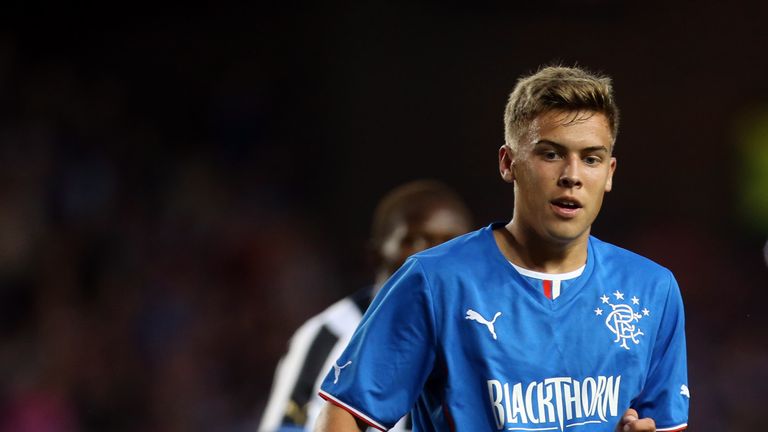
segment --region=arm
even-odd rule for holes
[[[683,303],[678,285],[670,273],[669,287],[653,349],[648,375],[641,393],[632,403],[633,410],[629,410],[624,416],[632,416],[636,419],[622,423],[631,425],[628,431],[645,430],[632,428],[631,423],[640,417],[654,419],[655,427],[648,430],[681,431],[687,427],[690,392],[688,388],[684,317]]]
[[[345,410],[331,403],[326,402],[322,409],[312,431],[317,432],[361,432],[368,428],[366,424]]]
[[[366,313],[347,346],[325,378],[319,392],[321,397],[348,411],[373,427],[382,431],[390,429],[411,409],[433,369],[437,352],[435,348],[436,328],[432,303],[432,295],[421,266],[416,260],[409,260],[384,286]],[[324,420],[321,424],[336,420],[335,416]],[[333,426],[329,427],[320,431],[336,430]]]

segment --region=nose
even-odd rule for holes
[[[579,167],[580,159],[573,157],[567,159],[562,171],[558,180],[558,186],[565,188],[574,188],[583,186],[580,177]]]

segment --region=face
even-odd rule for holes
[[[536,116],[527,133],[521,138],[516,152],[505,145],[499,151],[500,170],[503,180],[515,184],[515,200],[513,224],[527,232],[534,233],[545,241],[568,243],[586,239],[602,204],[604,193],[611,190],[616,161],[611,155],[613,139],[607,119],[602,113],[562,111],[555,110]]]
[[[440,244],[455,237],[468,232],[470,228],[469,223],[462,214],[449,207],[437,206],[428,209],[420,214],[400,219],[382,243],[379,252],[382,259],[382,265],[391,274],[400,267],[409,256],[423,250]]]

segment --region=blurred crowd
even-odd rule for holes
[[[206,127],[190,127],[194,132],[209,131],[210,137],[168,137],[168,128],[152,122],[154,115],[136,110],[131,94],[140,83],[125,82],[103,70],[95,78],[81,72],[76,59],[51,57],[32,58],[6,39],[0,47],[0,92],[7,103],[0,117],[0,391],[0,432],[254,430],[271,381],[271,373],[291,331],[305,318],[339,295],[317,233],[301,216],[288,185],[270,185],[268,174],[275,159],[261,154],[266,128],[258,114],[259,96],[219,89],[210,92],[225,101],[189,121],[206,120]],[[247,104],[248,118],[238,117],[239,103]]]

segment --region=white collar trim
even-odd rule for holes
[[[542,280],[547,280],[560,281],[573,279],[579,277],[583,272],[585,270],[586,264],[575,270],[570,272],[557,274],[553,274],[538,272],[523,268],[518,266],[511,262],[510,263],[520,274],[524,276]]]

